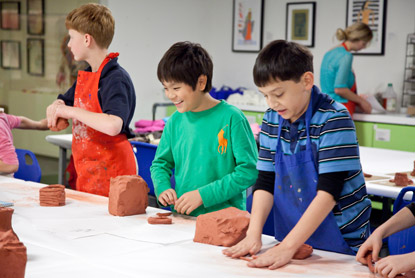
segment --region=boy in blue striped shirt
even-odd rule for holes
[[[247,263],[251,267],[266,267],[274,269],[289,263],[300,246],[305,242],[315,248],[353,255],[369,235],[369,221],[371,206],[367,194],[359,156],[359,151],[354,124],[345,107],[324,94],[314,85],[313,64],[313,56],[307,49],[295,43],[278,40],[270,43],[259,53],[254,68],[254,80],[259,90],[265,97],[269,107],[264,116],[260,138],[260,148],[257,166],[259,173],[254,189],[252,212],[246,238],[236,245],[223,251],[225,255],[233,257],[256,254],[261,248],[261,232],[267,217],[272,209],[274,221],[275,238],[282,242]]]

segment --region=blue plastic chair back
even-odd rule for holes
[[[41,169],[34,153],[28,150],[24,149],[16,149],[17,157],[18,157],[19,165],[18,171],[14,173],[14,177],[20,179],[27,181],[40,182],[41,176]]]
[[[130,141],[133,147],[133,150],[136,157],[139,170],[139,174],[147,183],[150,190],[149,194],[155,197],[154,187],[151,176],[150,168],[154,159],[157,148],[157,146],[152,144],[141,142],[134,141]],[[174,181],[174,176],[172,176],[171,183],[173,188],[175,184]]]
[[[268,217],[264,225],[262,233],[267,235],[274,236],[275,236],[274,223],[274,214],[273,212],[274,208],[272,208]],[[247,201],[246,203],[247,211],[251,213],[253,198],[253,193],[248,194],[247,192]]]
[[[415,251],[415,226],[409,228],[393,234],[389,236],[388,241],[389,253],[392,255],[402,254],[409,253]],[[395,214],[404,207],[410,203],[415,201],[415,187],[404,187],[400,192],[397,198],[394,203],[393,214]],[[404,200],[405,193],[412,192],[412,200]]]

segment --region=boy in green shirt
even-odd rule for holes
[[[169,205],[179,213],[195,216],[233,206],[245,211],[246,196],[244,191],[254,183],[257,177],[256,163],[257,159],[257,150],[254,138],[248,122],[242,112],[237,108],[222,101],[212,98],[209,93],[212,86],[213,65],[208,53],[198,44],[187,42],[177,42],[165,53],[158,66],[157,74],[164,87],[166,96],[176,105],[178,112],[174,113],[164,128],[163,134],[150,170],[158,201],[165,206]],[[173,190],[170,181],[173,167],[175,171],[176,186]]]

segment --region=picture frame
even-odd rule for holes
[[[385,47],[386,14],[387,6],[387,0],[370,0],[365,1],[359,0],[347,0],[347,4],[346,27],[347,27],[358,21],[362,21],[367,24],[371,29],[373,33],[373,38],[366,48],[359,51],[360,52],[352,53],[355,55],[384,55]]]
[[[43,35],[45,31],[45,26],[44,17],[45,9],[44,0],[27,0],[27,30],[28,34],[33,35]]]
[[[0,2],[0,28],[6,30],[20,30],[20,2],[3,1],[5,2]]]
[[[39,76],[44,76],[44,41],[43,39],[33,38],[28,38],[27,41],[27,70],[30,75]]]
[[[308,47],[314,47],[315,29],[316,2],[295,2],[291,3],[287,3],[286,8],[286,40],[288,41],[295,42]]]
[[[5,69],[21,69],[21,45],[19,41],[7,40],[1,40],[0,42],[1,56],[1,67]]]
[[[232,42],[232,52],[258,52],[262,49],[263,29],[264,0],[233,0],[233,9]]]

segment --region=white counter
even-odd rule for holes
[[[315,250],[311,257],[303,261],[296,260],[284,267],[273,271],[246,267],[246,261],[227,258],[221,252],[223,247],[196,243],[192,241],[195,229],[195,218],[178,215],[173,216],[173,225],[149,225],[145,219],[161,210],[149,207],[145,214],[123,217],[115,217],[108,213],[108,198],[74,191],[67,189],[67,204],[62,207],[39,207],[38,190],[44,185],[0,177],[0,200],[14,202],[13,229],[27,248],[28,260],[25,277],[36,278],[60,277],[85,277],[116,278],[127,277],[300,277],[373,277],[367,267],[356,262],[353,256]],[[264,250],[276,244],[275,240],[268,236],[263,236]]]
[[[415,126],[415,117],[410,117],[405,114],[392,113],[382,114],[366,114],[354,113],[353,118],[354,121],[372,122],[377,123],[391,124],[402,125],[406,125]]]

